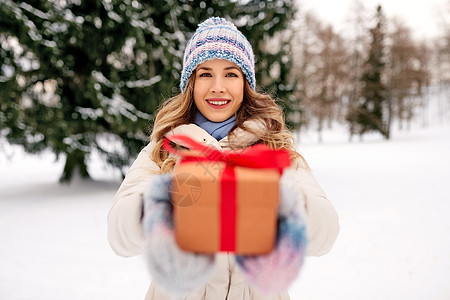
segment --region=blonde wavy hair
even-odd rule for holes
[[[291,156],[291,160],[295,162],[297,166],[309,170],[308,165],[305,160],[296,150],[293,135],[286,127],[282,110],[276,103],[276,102],[270,95],[253,91],[247,81],[248,80],[244,80],[244,98],[241,106],[236,113],[236,123],[228,135],[228,139],[231,149],[235,149],[239,148],[238,136],[235,133],[234,129],[239,128],[256,136],[258,141],[255,143],[262,143],[267,145],[273,149],[284,149],[288,150]],[[195,119],[196,107],[193,98],[195,75],[195,70],[187,82],[185,90],[181,93],[163,102],[157,113],[150,139],[156,143],[150,158],[160,167],[162,173],[167,173],[172,171],[176,161],[176,157],[170,157],[168,152],[162,148],[164,136],[175,128],[180,125],[193,123]],[[265,126],[265,130],[257,130],[246,126],[245,122],[252,119],[262,121]]]

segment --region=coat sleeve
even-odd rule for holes
[[[299,168],[295,172],[295,177],[297,193],[299,197],[302,201],[298,202],[303,206],[299,208],[305,213],[307,229],[308,243],[306,255],[315,256],[320,256],[328,253],[331,249],[337,237],[339,230],[339,220],[337,212],[316,180],[310,170]]]
[[[142,195],[151,182],[154,175],[159,173],[160,170],[157,164],[151,160],[151,153],[156,143],[151,142],[141,151],[137,158],[128,171],[124,180],[115,195],[113,203],[108,215],[108,240],[114,252],[118,255],[128,257],[140,254],[142,250],[143,239],[143,234],[141,225],[142,209]]]

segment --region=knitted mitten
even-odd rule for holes
[[[171,182],[172,176],[168,174],[164,175],[155,175],[150,187],[144,195],[144,214],[142,222],[145,240],[144,247],[144,256],[147,262],[153,280],[157,283],[169,293],[175,295],[185,295],[203,287],[206,283],[214,267],[215,261],[214,255],[201,255],[183,251],[176,245],[173,222],[173,208],[170,198]]]
[[[303,263],[307,242],[307,236],[305,223],[303,215],[305,210],[300,209],[304,202],[303,196],[296,193],[295,182],[291,177],[296,175],[291,172],[285,172],[280,181],[280,204],[278,218],[276,242],[275,247],[271,253],[263,255],[245,255],[235,256],[236,263],[249,284],[259,291],[267,295],[271,295],[277,293],[282,292],[287,290],[291,282],[297,277]]]

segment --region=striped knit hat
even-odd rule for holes
[[[222,18],[215,17],[211,17],[199,25],[195,33],[188,43],[186,47],[183,59],[183,69],[181,75],[181,80],[180,85],[181,91],[184,91],[189,78],[198,65],[208,60],[217,59],[225,59],[239,66],[244,74],[251,88],[255,90],[255,71],[253,50],[251,45],[243,34],[237,29],[235,25]]]

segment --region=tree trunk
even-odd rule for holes
[[[76,151],[67,154],[66,162],[64,168],[63,173],[60,179],[60,183],[69,183],[73,179],[74,175],[76,175],[83,179],[88,179],[90,178],[85,161],[86,153],[77,149]]]
[[[319,116],[318,123],[318,142],[321,144],[323,140],[322,138],[323,122],[324,122],[322,118],[320,117]]]
[[[388,140],[390,139],[391,129],[393,117],[394,111],[393,113],[393,108],[392,99],[391,95],[388,95],[387,102],[388,107],[387,108],[387,115],[388,113],[386,124],[385,133],[384,135],[386,140]],[[401,118],[399,121],[400,121],[401,124]]]

